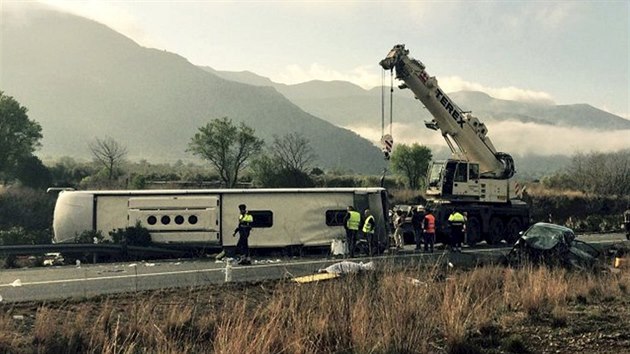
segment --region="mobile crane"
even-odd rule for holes
[[[495,244],[505,240],[510,243],[517,239],[520,231],[529,225],[529,206],[515,197],[510,178],[516,173],[512,157],[506,153],[498,152],[487,135],[488,131],[485,125],[476,117],[458,107],[439,86],[435,77],[431,77],[425,70],[425,64],[411,57],[404,44],[394,46],[387,56],[379,64],[384,70],[395,71],[397,79],[403,82],[398,88],[409,88],[415,96],[433,116],[433,120],[424,124],[432,130],[440,130],[452,153],[452,157],[445,161],[433,161],[427,174],[427,188],[426,193],[428,204],[438,221],[438,238],[445,237],[447,233],[447,218],[454,209],[467,213],[467,244],[472,245],[483,240],[490,244]]]

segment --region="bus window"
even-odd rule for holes
[[[273,226],[273,212],[269,210],[249,210],[248,213],[253,216],[253,221],[250,226],[253,228],[269,228]]]
[[[327,210],[326,213],[326,225],[331,226],[344,226],[344,219],[347,213],[347,210]]]

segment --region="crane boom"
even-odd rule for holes
[[[488,136],[486,126],[469,112],[465,112],[457,106],[439,86],[435,77],[431,77],[425,70],[425,64],[409,56],[404,44],[395,46],[379,64],[386,70],[395,70],[396,78],[404,82],[399,88],[409,88],[424,105],[434,117],[432,121],[425,123],[427,127],[435,130],[439,129],[454,155],[459,159],[479,163],[479,172],[483,177],[498,179],[509,179],[515,172],[512,158],[508,154],[497,152]]]

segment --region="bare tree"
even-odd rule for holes
[[[283,169],[289,170],[305,172],[310,166],[316,158],[312,148],[308,139],[298,132],[289,133],[280,137],[274,135],[271,149],[271,153]]]
[[[127,148],[110,137],[106,137],[105,139],[96,138],[95,141],[89,143],[89,147],[96,161],[103,165],[107,171],[108,175],[108,180],[111,181],[118,166],[123,163],[127,154]]]

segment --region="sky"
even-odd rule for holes
[[[311,80],[339,80],[350,81],[367,89],[381,85],[381,69],[378,64],[395,44],[405,44],[411,55],[425,64],[429,74],[437,77],[441,87],[449,92],[465,89],[483,91],[496,98],[524,101],[563,104],[587,103],[630,120],[630,1],[259,1],[151,1],[41,0],[45,4],[98,21],[131,38],[141,45],[177,53],[193,63],[227,71],[250,71],[279,83],[294,84]]]

